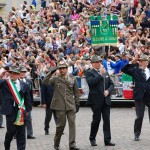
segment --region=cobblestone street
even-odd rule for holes
[[[98,146],[94,147],[91,147],[88,139],[89,137],[91,118],[92,120],[92,113],[89,107],[81,107],[79,113],[77,114],[77,118],[76,122],[77,126],[77,139],[76,137],[77,146],[81,148],[81,150],[135,150],[149,150],[150,148],[150,127],[147,113],[147,109],[146,108],[142,131],[141,140],[138,142],[133,141],[134,136],[133,133],[133,126],[135,117],[135,113],[134,109],[130,108],[112,108],[111,111],[111,124],[112,138],[112,142],[116,143],[116,147],[105,147],[104,145],[103,138],[102,123],[100,124],[100,128],[97,137],[97,142]],[[53,118],[50,124],[50,135],[45,135],[44,132],[44,125],[45,110],[42,108],[34,107],[32,112],[33,124],[35,140],[27,140],[27,150],[53,150],[53,140],[55,132],[55,124]],[[60,147],[61,150],[68,150],[68,124],[65,129],[64,134],[62,137]],[[4,150],[3,144],[5,135],[6,128],[4,129],[0,129],[0,150]],[[16,147],[15,140],[12,140],[11,150],[16,150]],[[5,125],[5,120],[4,122],[4,127]]]

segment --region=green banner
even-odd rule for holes
[[[106,17],[98,16],[92,16],[90,17],[91,27],[92,43],[93,46],[104,46],[108,45],[117,46],[117,31],[118,21],[118,17],[115,15],[107,15]]]

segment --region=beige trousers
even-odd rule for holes
[[[66,123],[66,118],[67,118],[69,126],[69,147],[74,147],[76,146],[75,139],[76,135],[76,131],[75,122],[76,114],[75,110],[65,111],[63,111],[55,110],[57,119],[56,134],[55,132],[54,143],[55,146],[59,146],[61,137],[63,133]]]

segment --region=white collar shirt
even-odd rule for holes
[[[148,80],[150,76],[150,70],[147,68],[145,68],[144,71],[146,75],[146,80]]]

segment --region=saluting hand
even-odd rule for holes
[[[100,73],[101,75],[105,74],[106,71],[104,67],[101,67],[100,69]]]

